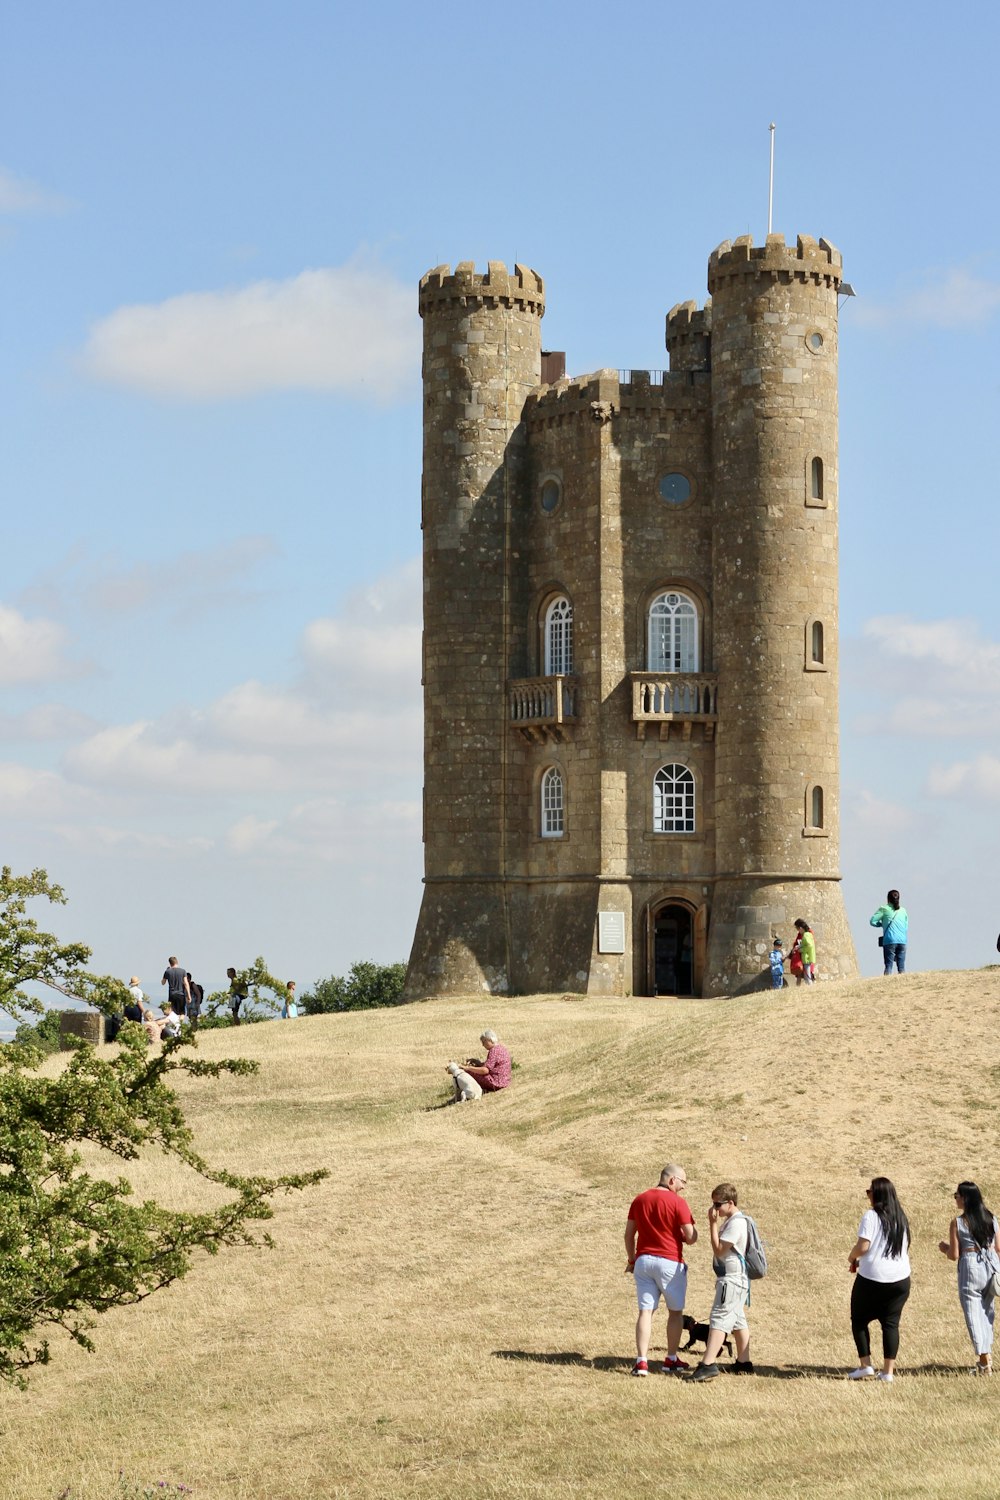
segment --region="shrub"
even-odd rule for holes
[[[302,995],[299,1006],[306,1015],[377,1008],[401,1004],[406,973],[406,965],[402,963],[381,965],[368,961],[361,961],[353,964],[346,978],[335,976],[319,981],[312,990]]]

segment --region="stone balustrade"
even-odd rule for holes
[[[645,737],[647,724],[659,723],[661,739],[670,738],[670,725],[680,725],[682,737],[690,738],[693,725],[700,723],[705,740],[713,739],[717,715],[718,682],[716,674],[694,673],[632,672],[632,716],[639,739]]]
[[[551,675],[533,678],[512,680],[508,685],[509,719],[529,740],[563,740],[565,728],[577,720],[579,689],[577,677],[572,676]]]

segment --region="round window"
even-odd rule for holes
[[[824,343],[823,335],[818,330],[814,330],[807,335],[807,345],[812,352],[817,353],[822,350]]]
[[[690,482],[684,474],[675,471],[663,475],[659,481],[659,493],[662,500],[668,504],[677,505],[683,504],[690,499],[692,492],[692,487]]]
[[[547,513],[551,513],[557,509],[561,499],[561,486],[557,480],[550,478],[543,483],[540,494],[540,502],[542,510]]]

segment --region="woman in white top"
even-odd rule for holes
[[[885,1177],[874,1177],[868,1190],[870,1206],[862,1216],[856,1241],[848,1257],[850,1270],[856,1274],[851,1301],[852,1330],[859,1357],[859,1366],[849,1373],[852,1380],[875,1376],[871,1360],[869,1328],[872,1321],[878,1321],[882,1329],[883,1349],[883,1368],[876,1378],[891,1383],[898,1351],[900,1314],[910,1293],[909,1224],[891,1181]]]
[[[958,1291],[969,1334],[978,1360],[971,1373],[988,1376],[992,1374],[991,1354],[994,1330],[994,1296],[992,1286],[994,1273],[1000,1266],[1000,1227],[994,1215],[985,1205],[979,1187],[972,1181],[962,1181],[954,1194],[957,1216],[951,1220],[948,1239],[939,1242],[939,1250],[951,1260],[958,1262]]]

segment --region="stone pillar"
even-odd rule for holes
[[[719,724],[716,745],[716,876],[705,986],[706,994],[744,990],[759,984],[773,933],[790,945],[794,918],[801,916],[815,929],[821,977],[854,976],[858,970],[840,889],[837,610],[837,291],[841,278],[841,256],[829,243],[800,236],[794,249],[774,234],[759,248],[747,237],[720,246],[710,259],[714,522],[713,581]]]

